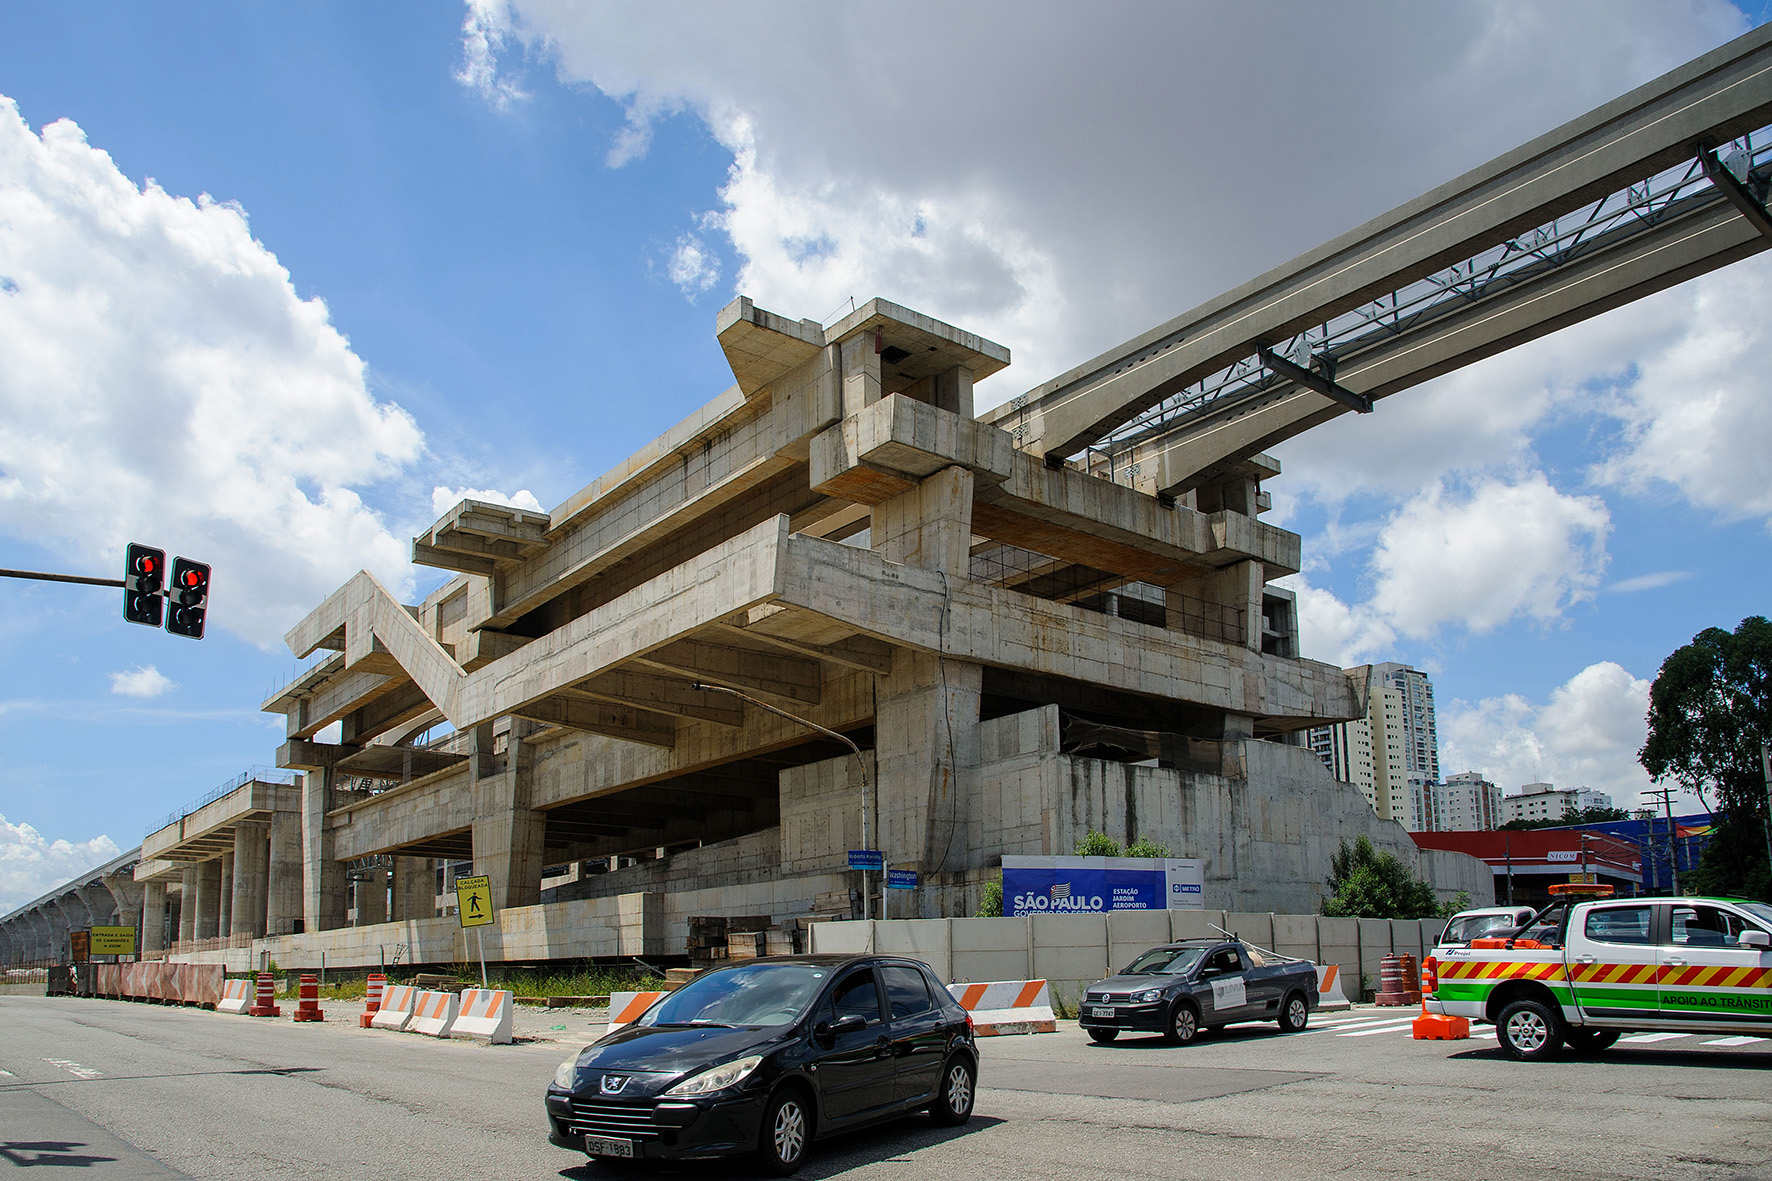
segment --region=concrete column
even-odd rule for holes
[[[392,879],[393,919],[397,921],[435,917],[436,882],[433,863],[429,858],[407,857],[395,857]]]
[[[167,892],[166,883],[157,881],[143,882],[138,949],[144,955],[165,951]]]
[[[345,865],[334,858],[334,843],[325,815],[330,811],[335,770],[328,768],[319,772],[308,772],[303,775],[301,823],[303,883],[302,888],[302,914],[305,932],[313,932],[336,929],[345,926],[348,901]]]
[[[8,922],[0,922],[0,966],[11,966],[14,962],[14,941],[12,924]]]
[[[139,923],[142,913],[142,885],[135,882],[132,868],[106,876],[104,882],[116,902],[117,924],[134,926]],[[137,937],[139,950],[142,934],[138,928]]]
[[[198,866],[188,864],[181,872],[181,889],[179,897],[179,911],[178,942],[187,942],[196,938],[198,886]]]
[[[1201,638],[1261,650],[1261,611],[1264,581],[1264,565],[1257,561],[1245,561],[1205,573],[1166,588],[1166,628]]]
[[[232,926],[231,918],[235,879],[235,855],[231,852],[224,852],[219,860],[220,868],[220,877],[218,897],[218,914],[217,933],[218,937],[226,938],[230,935]]]
[[[900,648],[894,652],[892,672],[877,681],[876,749],[877,839],[891,866],[932,874],[963,869],[967,845],[962,778],[970,774],[980,709],[982,665]],[[917,487],[877,505],[872,512],[871,547],[890,561],[942,571],[955,582],[968,578],[974,480],[970,472],[954,466],[928,477]]]
[[[266,934],[269,845],[269,826],[264,822],[244,821],[236,824],[230,909],[229,935],[248,935],[258,939]]]
[[[79,896],[84,904],[90,921],[89,925],[118,925],[118,907],[117,902],[104,882],[100,880],[81,885],[78,889]]]
[[[388,871],[382,869],[368,870],[368,877],[352,882],[353,905],[356,915],[353,925],[358,927],[386,922],[388,917]]]
[[[266,934],[271,936],[286,935],[294,932],[297,921],[303,918],[304,869],[303,856],[303,826],[301,813],[276,811],[269,822],[268,861],[266,880]]]
[[[482,763],[493,759],[493,728],[486,724],[475,729],[470,750],[470,776],[475,785],[476,809],[471,831],[475,874],[489,877],[494,909],[539,904],[544,853],[545,816],[529,807],[534,750],[522,737],[536,727],[522,719],[512,717],[503,770],[481,777]]]
[[[70,927],[65,914],[60,907],[52,902],[46,905],[44,913],[47,921],[48,936],[45,958],[54,963],[63,964],[69,962],[70,954],[69,939]]]
[[[222,868],[220,859],[200,862],[196,868],[195,939],[203,940],[216,938],[219,929],[220,897],[222,882]]]

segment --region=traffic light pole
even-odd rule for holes
[[[0,577],[90,585],[111,588],[124,588],[126,584],[122,579],[106,579],[82,576],[7,569],[0,569]]]

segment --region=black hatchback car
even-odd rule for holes
[[[611,1032],[561,1065],[545,1097],[551,1143],[599,1158],[637,1159],[692,1158],[755,1153],[766,1170],[786,1175],[801,1166],[812,1140],[923,1109],[941,1124],[959,1125],[971,1117],[979,1062],[970,1018],[923,963],[882,956],[810,955],[750,960],[709,972],[661,999],[633,1024]]]

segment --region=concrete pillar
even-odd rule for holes
[[[160,953],[166,950],[166,926],[167,894],[166,883],[158,881],[143,882],[138,948],[144,957],[149,953]]]
[[[1205,572],[1165,589],[1166,628],[1201,638],[1261,650],[1261,612],[1264,582],[1264,565],[1257,561],[1243,561],[1217,570]]]
[[[388,871],[380,868],[367,871],[367,876],[352,883],[353,906],[355,912],[354,926],[365,926],[386,922],[388,918]]]
[[[396,856],[394,860],[392,879],[393,919],[397,921],[431,918],[436,916],[435,897],[437,892],[433,862],[427,858]]]
[[[84,904],[90,921],[89,925],[118,925],[118,909],[116,900],[102,879],[82,884],[78,889],[79,896]]]
[[[230,935],[232,926],[231,920],[235,873],[235,855],[231,852],[224,852],[219,860],[220,874],[218,897],[218,912],[217,933],[218,937],[225,938]]]
[[[198,868],[195,864],[185,866],[181,874],[181,888],[179,898],[179,911],[178,942],[187,942],[196,939],[198,884]]]
[[[216,938],[219,930],[220,898],[222,882],[222,866],[219,859],[199,863],[196,867],[195,939],[203,940]]]
[[[132,868],[106,876],[104,882],[116,902],[117,925],[138,926],[143,912],[142,896],[144,887],[135,881]],[[136,943],[140,949],[142,933],[138,927]]]
[[[44,907],[44,914],[47,921],[48,935],[44,958],[54,963],[63,964],[69,962],[70,955],[69,940],[70,928],[65,913],[52,901]]]
[[[269,847],[269,826],[264,822],[244,821],[236,824],[232,870],[229,935],[246,935],[256,938],[264,937],[266,930]]]
[[[348,902],[345,865],[334,858],[334,842],[325,816],[331,809],[335,770],[329,769],[304,773],[301,797],[302,914],[305,932],[314,932],[345,927]]]
[[[304,878],[302,814],[295,812],[276,811],[269,822],[268,859],[266,878],[266,915],[265,934],[273,936],[292,934],[303,915]]]
[[[494,909],[539,904],[544,854],[545,815],[528,807],[535,754],[523,736],[538,727],[522,719],[512,717],[503,769],[482,776],[482,768],[493,760],[493,736],[491,724],[476,727],[470,749],[470,776],[475,785],[476,809],[471,831],[475,874],[489,877]]]
[[[980,712],[982,665],[900,648],[894,652],[892,672],[877,679],[876,752],[877,840],[892,867],[932,874],[963,869],[967,845],[962,777],[969,774]],[[916,487],[873,507],[871,547],[889,561],[942,571],[955,581],[968,578],[974,480],[970,472],[954,466],[928,477]],[[917,898],[933,897],[934,891],[919,892]]]
[[[8,922],[0,922],[0,967],[8,967],[14,963],[14,941],[12,924]]]

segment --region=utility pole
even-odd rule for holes
[[[1762,740],[1761,746],[1763,778],[1767,796],[1767,811],[1765,821],[1769,870],[1772,870],[1772,744]]]
[[[1671,888],[1669,896],[1677,896],[1680,892],[1677,859],[1677,845],[1674,824],[1671,812],[1671,796],[1674,789],[1670,787],[1661,787],[1646,792],[1653,798],[1659,798],[1663,804],[1667,828]]]

